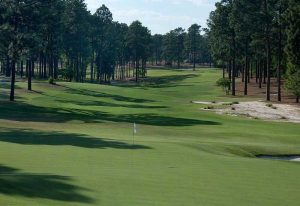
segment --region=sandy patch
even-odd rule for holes
[[[300,162],[300,156],[298,155],[292,155],[280,156],[264,155],[260,155],[256,157],[263,159],[279,160],[291,161],[296,162]]]
[[[211,105],[223,105],[230,104],[233,102],[214,102],[200,101],[192,101],[192,103],[196,104]]]
[[[234,116],[246,116],[252,118],[256,118],[265,120],[278,121],[284,121],[289,122],[300,123],[300,106],[296,105],[282,104],[271,104],[261,101],[253,101],[249,102],[240,102],[239,104],[235,104],[230,106],[226,106],[225,108],[214,108],[209,110],[214,111],[219,114],[226,114]],[[223,105],[227,103],[222,102],[224,103],[216,103],[215,105]],[[213,105],[215,104],[210,103],[208,104]]]

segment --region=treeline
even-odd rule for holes
[[[211,13],[208,21],[209,31],[208,31],[210,46],[213,58],[220,65],[224,67],[224,78],[227,70],[228,77],[231,81],[231,88],[232,95],[236,95],[236,77],[242,76],[244,84],[244,94],[248,95],[248,83],[254,78],[259,88],[262,88],[262,84],[266,84],[267,89],[266,96],[268,102],[271,98],[271,79],[276,78],[278,89],[278,101],[282,101],[282,83],[288,89],[293,92],[299,103],[300,91],[300,0],[223,0],[216,4],[216,10]]]
[[[201,26],[197,24],[192,24],[187,31],[180,27],[173,30],[164,35],[156,35],[152,36],[152,55],[154,55],[150,58],[157,66],[162,64],[173,67],[175,64],[177,68],[181,68],[181,63],[193,64],[192,65],[195,70],[197,63],[207,64],[211,65],[212,61],[209,48],[208,41],[208,37],[205,29],[201,29]]]
[[[137,21],[129,25],[113,21],[113,15],[104,4],[92,15],[83,0],[0,0],[0,73],[11,78],[11,89],[10,100],[14,101],[14,89],[16,75],[28,79],[28,90],[32,89],[31,82],[33,78],[53,80],[59,78],[69,81],[83,82],[88,81],[100,83],[107,83],[113,80],[122,80],[128,78],[133,78],[137,81],[141,78],[145,77],[147,73],[146,66],[150,63],[157,65],[167,65],[172,66],[175,61],[179,68],[181,62],[189,62],[195,64],[199,62],[209,62],[210,58],[208,52],[208,39],[206,35],[201,35],[201,27],[195,24],[186,32],[181,28],[176,29],[165,35],[151,35],[150,30]]]

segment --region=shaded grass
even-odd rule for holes
[[[103,139],[90,137],[85,135],[75,134],[71,134],[55,132],[49,132],[37,131],[21,129],[1,129],[0,134],[0,141],[28,145],[41,145],[64,146],[71,146],[87,148],[103,149],[107,148],[122,149],[150,149],[149,147],[135,144],[129,144],[122,142],[110,140],[105,140]]]
[[[64,176],[39,174],[27,173],[22,172],[18,169],[2,165],[0,165],[0,193],[7,195],[18,196],[22,196],[30,198],[38,198],[55,200],[71,202],[92,203],[93,201],[92,199],[84,195],[80,194],[80,191],[85,189],[81,187],[71,184],[72,178]]]
[[[96,111],[92,110],[70,109],[64,108],[54,108],[35,106],[28,104],[24,103],[5,103],[5,102],[1,105],[2,113],[0,114],[0,118],[5,120],[22,121],[49,122],[59,122],[63,123],[65,122],[77,120],[82,121],[86,123],[99,123],[105,121],[122,122],[131,123],[135,122],[139,124],[151,125],[164,126],[181,126],[204,125],[219,125],[220,123],[212,121],[208,121],[193,119],[170,117],[166,116],[162,116],[155,114],[151,113],[141,114],[124,114],[118,115],[105,112]],[[30,116],[27,111],[32,111]],[[14,108],[10,105],[14,104]]]
[[[144,88],[142,87],[149,88],[166,88],[182,86],[193,86],[192,84],[190,85],[180,85],[180,83],[188,79],[195,78],[199,76],[200,75],[192,74],[185,74],[181,75],[175,75],[161,76],[151,77],[151,76],[146,79],[143,79],[138,82],[138,84],[134,83],[128,84],[115,84],[115,86],[122,87],[127,87]]]

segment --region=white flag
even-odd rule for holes
[[[134,124],[134,134],[138,133],[137,132],[137,126],[135,122]]]

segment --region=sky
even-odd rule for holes
[[[173,29],[180,27],[187,29],[191,25],[195,23],[199,24],[203,27],[206,27],[206,21],[209,17],[209,13],[214,10],[216,0],[86,0],[87,7],[92,13],[103,4],[107,6],[113,14],[114,20],[123,23],[129,24],[136,20],[138,20],[142,22],[144,26],[146,26],[150,29],[152,34],[164,34],[168,32]]]

